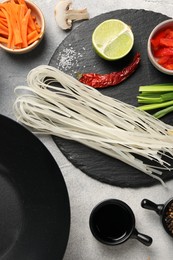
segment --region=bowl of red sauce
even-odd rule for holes
[[[155,68],[159,70],[161,72],[169,75],[173,75],[173,19],[168,19],[158,24],[152,31],[149,36],[148,41],[147,47],[148,55],[149,59]]]

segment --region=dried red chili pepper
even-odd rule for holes
[[[126,67],[120,71],[107,74],[102,74],[90,73],[82,74],[82,75],[79,80],[81,82],[87,85],[91,86],[95,88],[102,88],[119,84],[120,83],[129,77],[136,69],[137,68],[141,58],[140,55],[140,53],[137,53],[134,58],[132,62]]]

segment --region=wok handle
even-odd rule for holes
[[[162,215],[163,210],[164,206],[163,204],[156,204],[153,202],[147,199],[143,199],[141,203],[141,206],[146,209],[150,210],[154,210],[158,215]]]

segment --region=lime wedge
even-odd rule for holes
[[[111,19],[103,22],[97,26],[92,35],[92,43],[95,50],[98,55],[103,58],[107,60],[116,60],[121,58],[128,54],[132,48],[134,43],[134,36],[132,31],[130,27],[125,23],[120,20],[115,19]]]

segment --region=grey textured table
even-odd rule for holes
[[[164,231],[159,217],[154,212],[150,212],[141,208],[140,203],[143,198],[147,198],[159,203],[165,203],[173,194],[172,188],[173,186],[173,181],[168,181],[166,190],[159,184],[154,187],[133,189],[116,187],[101,183],[87,176],[79,170],[74,167],[61,153],[50,137],[39,136],[40,140],[44,143],[56,160],[63,174],[69,193],[71,208],[71,226],[69,239],[66,252],[65,251],[64,260],[108,260],[112,259],[133,260],[172,260],[172,240]],[[48,63],[55,50],[68,33],[58,28],[55,22],[54,15],[54,8],[57,2],[54,0],[34,0],[39,5],[45,16],[46,26],[46,33],[43,41],[40,47],[28,55],[18,56],[14,56],[6,53],[0,49],[0,113],[14,119],[13,108],[13,104],[15,99],[14,90],[15,86],[20,85],[25,83],[27,73],[33,68],[39,65]],[[105,246],[96,241],[89,230],[88,221],[91,210],[98,202],[108,198],[117,198],[126,201],[132,208],[136,216],[136,225],[140,231],[153,237],[153,243],[150,247],[146,247],[137,241],[131,239],[126,243],[117,247],[111,247]],[[123,0],[106,0],[108,1],[98,0],[94,2],[91,0],[74,0],[72,5],[76,8],[87,7],[91,18],[99,14],[119,9],[144,9],[162,13],[172,17],[173,4],[172,0],[140,0],[131,0],[127,1]],[[74,25],[76,26],[80,24],[80,23]]]

